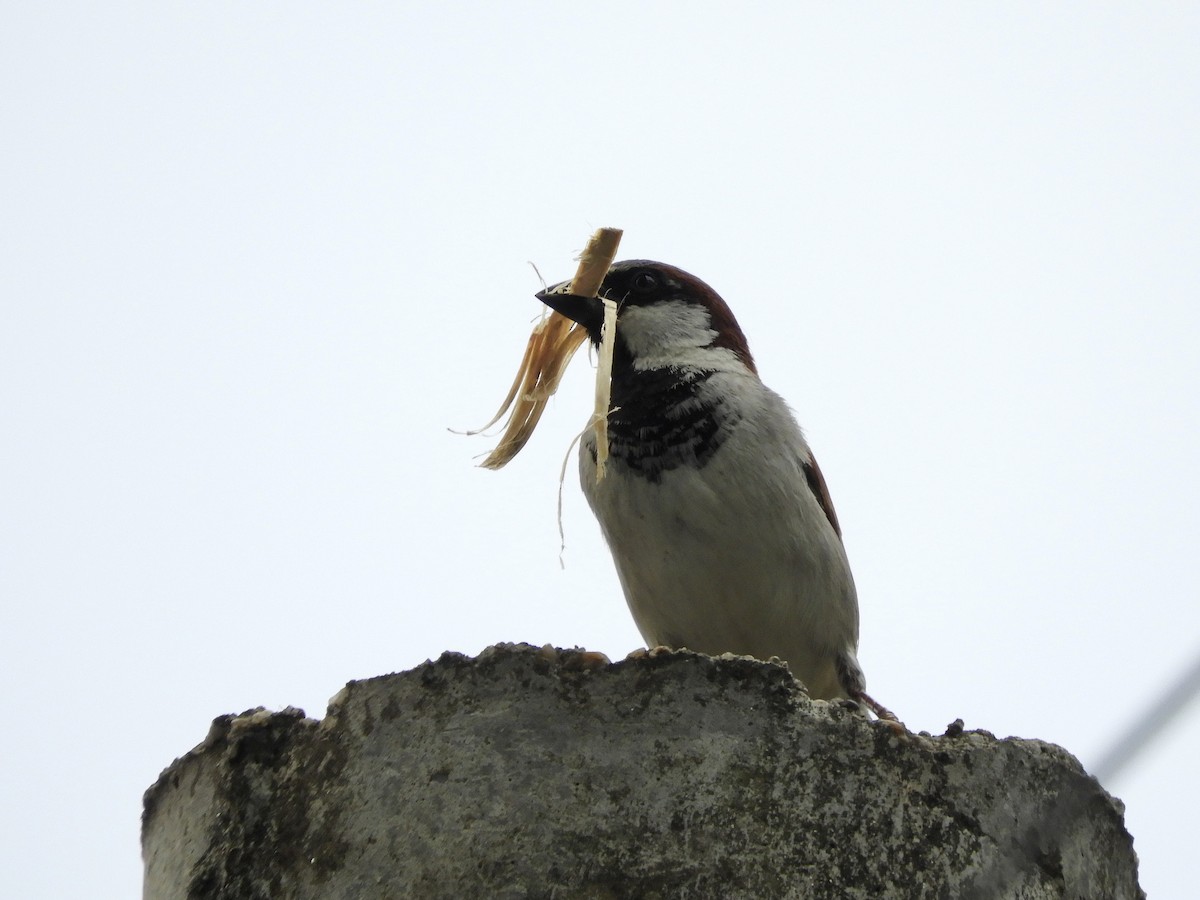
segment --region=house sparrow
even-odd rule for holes
[[[856,657],[859,623],[856,593],[839,526],[822,474],[794,417],[781,397],[761,383],[744,336],[728,306],[710,286],[674,266],[636,259],[613,264],[599,292],[618,304],[608,429],[610,455],[604,478],[596,480],[596,434],[589,428],[579,448],[582,487],[611,550],[623,589],[637,626],[649,645],[783,659],[816,699],[849,698],[883,718],[896,718],[864,692],[865,678]],[[603,304],[600,298],[572,295],[566,282],[536,294],[543,303],[584,327],[594,345],[600,344]]]

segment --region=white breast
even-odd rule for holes
[[[646,642],[716,654],[724,652],[783,658],[816,698],[843,697],[834,661],[839,653],[855,654],[858,636],[858,611],[854,585],[843,545],[808,486],[802,466],[810,454],[799,428],[783,401],[748,371],[712,374],[705,389],[719,391],[740,417],[724,443],[703,467],[683,466],[663,471],[658,482],[639,477],[618,460],[610,460],[605,478],[597,484],[594,467],[595,437],[590,432],[580,451],[582,488],[609,544],[630,609]]]

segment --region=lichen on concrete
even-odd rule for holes
[[[943,736],[912,735],[864,718],[847,703],[812,701],[783,665],[738,657],[715,658],[684,652],[650,652],[612,664],[597,654],[501,644],[473,658],[451,653],[408,672],[348,684],[319,723],[294,710],[220,717],[202,744],[170,766],[146,795],[143,835],[146,900],[230,898],[620,898],[1138,898],[1137,864],[1120,806],[1063,749],[1037,741],[997,738],[954,725]]]

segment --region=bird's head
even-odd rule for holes
[[[630,364],[635,370],[673,367],[710,369],[742,366],[755,373],[755,366],[744,335],[726,303],[708,284],[674,266],[646,260],[627,260],[612,264],[599,291],[600,296],[618,303],[616,365]],[[570,282],[564,282],[536,294],[543,303],[585,328],[593,344],[600,344],[603,304],[600,298],[569,294]]]

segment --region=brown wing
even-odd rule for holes
[[[803,469],[808,484],[818,502],[839,538],[842,536],[839,523],[830,496],[825,480],[815,459],[810,453],[809,459],[803,463]]]

